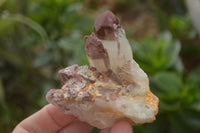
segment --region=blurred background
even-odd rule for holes
[[[108,9],[114,12],[119,18],[130,42],[133,52],[134,58],[140,66],[149,76],[151,89],[160,99],[159,110],[156,121],[152,123],[133,127],[135,133],[196,133],[200,131],[200,39],[198,32],[200,25],[198,18],[200,18],[200,2],[197,0],[180,0],[117,0],[80,0],[0,0],[0,132],[11,132],[18,123],[47,104],[45,97],[47,91],[53,88],[60,88],[61,84],[58,77],[58,70],[76,63],[80,65],[88,64],[84,49],[84,35],[89,35],[93,30],[93,24],[98,15]],[[97,133],[99,129],[94,129],[92,133]],[[190,14],[187,7],[190,8]]]

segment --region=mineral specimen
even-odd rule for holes
[[[62,111],[67,114],[72,114],[77,117],[82,121],[84,121],[95,127],[102,129],[110,127],[119,120],[126,120],[135,125],[141,124],[154,121],[155,117],[158,112],[158,98],[149,90],[149,81],[147,76],[145,73],[133,59],[131,48],[118,19],[111,11],[107,11],[98,17],[94,25],[94,30],[95,32],[90,35],[85,37],[85,49],[90,65],[91,66],[82,66],[74,65],[66,68],[59,71],[59,76],[63,85],[61,89],[53,89],[48,92],[47,97],[48,102],[58,107]]]

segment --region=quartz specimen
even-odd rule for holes
[[[118,19],[111,11],[107,11],[98,17],[94,25],[94,33],[85,37],[85,49],[90,65],[91,66],[82,66],[74,65],[66,68],[59,71],[59,76],[63,85],[61,89],[53,89],[48,92],[47,97],[48,102],[58,107],[62,111],[67,114],[72,114],[77,117],[82,121],[84,121],[95,127],[102,129],[110,127],[119,120],[126,120],[135,125],[151,122],[155,120],[155,117],[158,112],[158,98],[150,91],[148,78],[145,73],[133,59],[131,48],[127,39],[123,28],[122,28]]]

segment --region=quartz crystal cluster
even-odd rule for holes
[[[66,68],[59,71],[59,76],[63,85],[61,89],[53,89],[48,92],[47,97],[48,102],[58,107],[62,111],[67,114],[72,114],[82,121],[84,121],[95,127],[102,129],[110,127],[119,120],[126,120],[135,125],[151,122],[155,120],[155,117],[158,112],[158,98],[150,91],[148,78],[145,73],[133,59],[132,50],[126,37],[124,29],[122,28],[118,19],[112,12],[106,11],[96,19],[94,26],[94,33],[88,36],[85,36],[85,49],[90,66],[82,66],[74,65]]]

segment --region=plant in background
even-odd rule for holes
[[[147,124],[143,126],[133,127],[135,130],[135,132],[158,132],[156,133],[164,132],[177,133],[198,132],[200,129],[199,125],[200,123],[200,112],[199,108],[200,98],[200,77],[199,73],[189,73],[184,76],[184,68],[181,61],[179,56],[180,48],[180,44],[178,41],[174,41],[172,37],[170,32],[165,32],[156,39],[148,38],[140,42],[135,43],[133,50],[135,54],[136,61],[138,61],[141,67],[149,74],[150,80],[150,84],[153,92],[158,96],[160,101],[159,106],[159,113],[157,117],[157,121],[151,124]]]
[[[132,53],[135,53],[134,56],[139,63],[140,61],[140,64],[143,70],[148,73],[152,75],[161,71],[170,70],[174,70],[174,72],[182,72],[183,68],[179,55],[180,50],[181,48],[180,43],[178,40],[174,40],[170,32],[169,31],[165,31],[158,36],[157,39],[149,38],[148,37],[142,41],[138,42],[132,42],[134,43],[134,47],[133,45],[132,48],[134,52]]]
[[[77,1],[69,2],[60,2],[54,1],[33,2],[29,1],[24,6],[31,4],[31,7],[37,9],[37,10],[28,9],[26,15],[19,14],[13,14],[7,10],[4,10],[0,22],[0,77],[1,81],[0,88],[0,105],[2,109],[0,111],[0,122],[0,132],[11,132],[15,125],[20,121],[39,109],[46,104],[45,95],[48,88],[56,88],[60,83],[57,76],[57,71],[67,65],[76,60],[81,64],[86,63],[86,57],[82,56],[84,52],[82,38],[82,32],[85,32],[85,34],[93,28],[88,26],[94,21],[89,17],[79,12],[79,7],[81,3]],[[51,10],[53,5],[56,11],[55,15],[47,15]],[[8,6],[7,9],[11,8],[9,2],[4,3],[4,6]],[[58,18],[62,20],[62,24],[58,19]],[[40,8],[42,12],[38,11]]]
[[[61,85],[58,80],[57,71],[66,66],[76,63],[80,65],[88,63],[84,53],[83,35],[88,34],[92,31],[93,18],[86,15],[90,9],[85,9],[82,1],[78,0],[71,0],[67,1],[57,0],[45,0],[41,1],[37,0],[32,1],[28,0],[8,0],[0,3],[1,16],[0,21],[0,109],[0,132],[11,132],[15,125],[23,119],[39,109],[46,104],[45,95],[48,88],[57,88]],[[160,110],[156,122],[139,126],[134,126],[134,132],[149,133],[154,132],[175,133],[194,132],[199,132],[200,118],[200,73],[197,67],[200,50],[198,46],[199,41],[188,17],[184,7],[181,14],[177,12],[181,9],[176,5],[180,3],[181,8],[184,4],[183,0],[180,0],[174,4],[166,0],[158,2],[151,0],[140,1],[134,0],[126,10],[132,10],[133,6],[138,3],[143,4],[152,9],[158,21],[161,31],[156,38],[152,38],[148,37],[142,40],[131,42],[135,43],[133,49],[134,57],[141,67],[149,75],[152,91],[160,98]],[[181,60],[193,61],[192,67],[197,69],[188,69],[187,64],[181,62]],[[123,8],[119,7],[121,13],[123,16]],[[186,55],[180,57],[180,50],[182,55]],[[185,56],[190,57],[189,60]],[[119,10],[115,9],[116,13]]]

